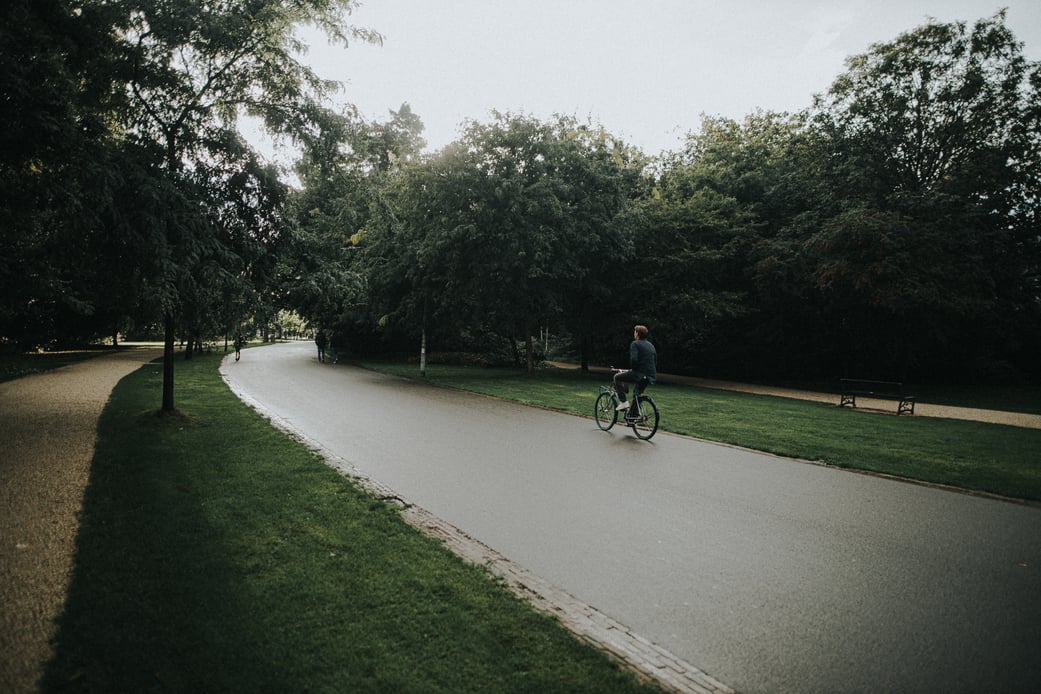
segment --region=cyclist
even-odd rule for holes
[[[627,383],[633,383],[636,395],[642,393],[646,386],[655,383],[656,373],[656,349],[646,338],[648,331],[648,327],[641,325],[634,326],[633,341],[630,346],[630,370],[616,373],[613,379],[620,402],[616,409],[622,412],[630,407],[627,394],[628,390]]]

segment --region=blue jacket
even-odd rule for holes
[[[645,339],[641,339],[632,341],[630,348],[630,369],[647,378],[651,384],[655,383],[656,375],[656,350],[654,346]]]

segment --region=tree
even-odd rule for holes
[[[378,40],[378,35],[352,27],[344,21],[355,3],[351,0],[234,0],[218,3],[200,0],[167,3],[127,0],[113,4],[124,12],[116,28],[124,50],[128,106],[122,119],[128,137],[160,152],[166,170],[190,195],[190,174],[211,161],[232,158],[242,145],[232,133],[240,111],[259,116],[270,129],[305,139],[313,137],[322,112],[320,101],[330,87],[293,55],[304,47],[293,35],[294,26],[307,23],[319,26],[332,38],[346,43],[349,39]],[[188,210],[186,216],[167,218],[168,247],[172,250],[166,276],[165,328],[163,412],[173,411],[173,354],[175,318],[182,297],[179,288],[189,282],[202,252],[216,238],[205,217]],[[268,224],[255,229],[257,243],[264,244]]]
[[[863,200],[869,204],[890,203],[925,193],[941,193],[987,201],[997,214],[1008,214],[1021,203],[1021,185],[1036,172],[1023,169],[1024,154],[1037,145],[1036,140],[1039,66],[1024,59],[1021,46],[1004,23],[1004,10],[991,18],[978,21],[970,30],[966,23],[930,23],[847,60],[847,72],[836,80],[827,94],[817,100],[818,121],[841,147],[847,182],[854,182]]]
[[[107,209],[125,180],[124,173],[136,166],[123,157],[128,154],[108,135],[108,114],[120,101],[108,88],[116,46],[108,31],[107,7],[72,7],[64,0],[11,0],[0,5],[0,120],[0,214],[0,341],[35,347],[84,333],[84,318],[101,310],[91,272],[96,266],[101,211]]]
[[[817,103],[815,118],[832,151],[825,174],[839,204],[806,247],[815,255],[817,281],[834,313],[842,312],[849,334],[864,334],[868,324],[901,346],[897,353],[878,359],[861,352],[860,362],[873,361],[879,369],[906,373],[924,366],[920,356],[926,353],[954,354],[963,363],[973,353],[1001,358],[1027,325],[1037,323],[1038,207],[1041,65],[1025,60],[1001,13],[968,27],[965,23],[930,23],[847,61],[848,70]],[[884,355],[874,343],[863,347]],[[955,345],[972,346],[958,355]]]
[[[182,315],[182,328],[188,339],[187,358],[191,358],[192,346],[205,334],[231,333],[245,316],[229,312],[229,300],[241,306],[263,304],[264,289],[273,282],[276,262],[289,236],[282,219],[282,211],[288,191],[274,167],[260,162],[255,153],[228,132],[232,139],[222,145],[222,157],[197,163],[192,171],[183,173],[182,181],[191,185],[190,194],[196,205],[200,230],[189,272],[180,273],[178,292]]]
[[[642,282],[655,290],[646,296],[647,322],[654,325],[655,340],[668,340],[674,368],[726,371],[760,361],[764,352],[779,350],[777,302],[767,307],[777,296],[778,286],[761,291],[753,268],[762,255],[779,253],[766,247],[783,245],[783,230],[801,207],[793,167],[804,127],[802,117],[759,112],[740,122],[723,118],[703,118],[700,131],[689,135],[684,151],[664,159],[653,193],[643,201],[639,272]],[[763,322],[775,330],[761,330]]]
[[[460,140],[405,174],[395,192],[394,202],[369,240],[367,254],[376,286],[397,295],[409,318],[437,316],[462,332],[464,327],[524,341],[527,369],[534,369],[533,333],[541,321],[561,317],[576,307],[571,297],[591,297],[612,266],[629,252],[629,239],[617,222],[633,190],[640,168],[631,151],[601,130],[578,124],[574,119],[562,118],[551,124],[523,116],[498,113],[490,124],[470,123]]]
[[[357,129],[357,134],[351,138],[351,144],[361,158],[378,173],[385,174],[393,168],[416,160],[426,143],[422,136],[424,126],[420,117],[412,111],[408,103],[403,103],[397,111],[390,110],[391,119],[383,123],[364,124]]]
[[[355,336],[367,319],[370,300],[366,276],[360,262],[360,247],[372,223],[371,218],[387,208],[396,176],[418,158],[424,142],[421,136],[423,124],[406,103],[397,111],[391,111],[387,122],[366,122],[352,112],[330,120],[321,137],[310,142],[295,170],[304,186],[292,199],[292,215],[296,230],[291,251],[283,259],[280,283],[286,302],[314,325],[333,332],[343,348],[348,335]]]

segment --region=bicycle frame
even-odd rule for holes
[[[623,418],[626,425],[630,426],[637,437],[644,440],[650,439],[657,430],[659,419],[658,407],[649,396],[643,395],[640,389],[634,386],[633,400],[629,408],[625,411]],[[594,417],[599,428],[605,431],[611,429],[618,419],[619,411],[616,409],[620,402],[615,386],[611,384],[602,386],[595,403],[594,410]]]

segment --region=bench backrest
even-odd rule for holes
[[[903,394],[903,384],[899,382],[880,381],[857,379],[848,379],[842,378],[840,382],[842,390],[853,391],[853,390],[860,391],[899,394]]]

